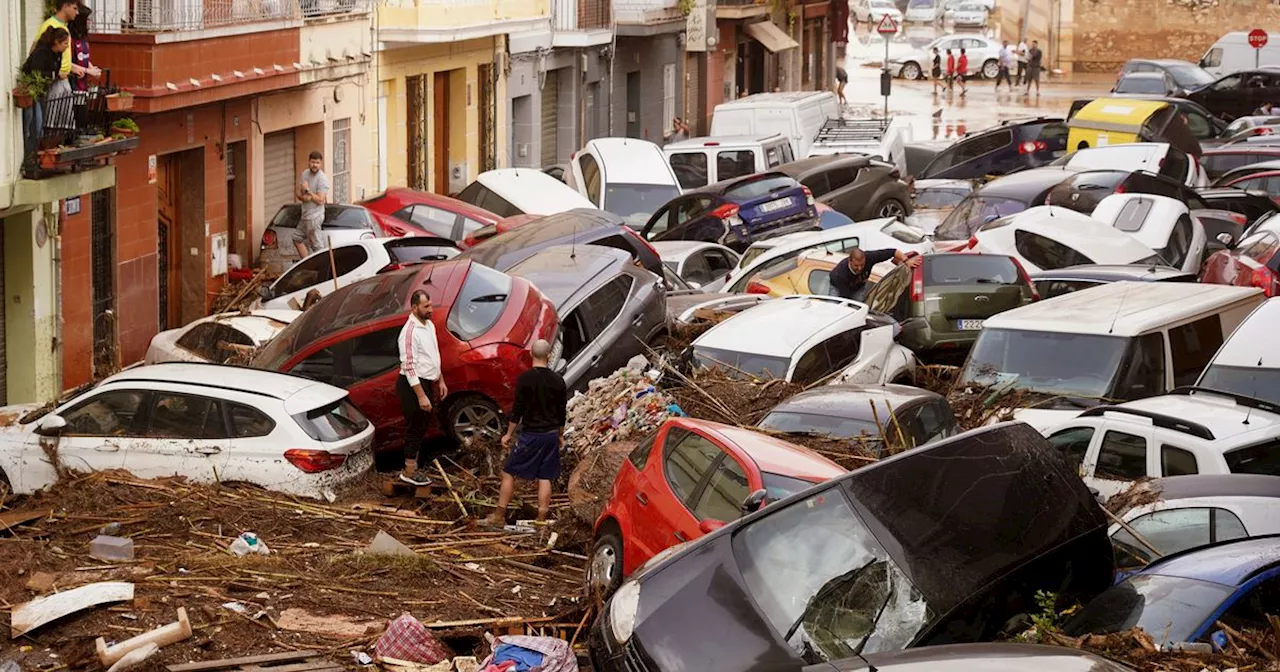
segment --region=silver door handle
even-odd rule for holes
[[[110,442],[105,442],[94,447],[95,450],[101,452],[118,452],[120,448],[117,444]]]
[[[194,452],[203,455],[213,455],[221,453],[221,448],[214,446],[199,446],[194,449]]]

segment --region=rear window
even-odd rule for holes
[[[450,311],[447,321],[447,326],[451,334],[464,341],[468,341],[478,337],[488,331],[498,320],[506,306],[513,281],[510,276],[482,265],[473,262],[456,301]]]
[[[326,206],[325,211],[325,217],[321,228],[330,229],[358,229],[371,228],[371,219],[364,208],[352,206]],[[301,207],[289,206],[279,211],[271,223],[271,227],[295,228],[300,220]]]
[[[881,432],[874,421],[854,418],[811,414],[788,411],[773,411],[758,423],[758,427],[785,433],[807,435],[821,435],[839,438],[874,437],[880,436]]]
[[[450,246],[442,244],[430,244],[419,242],[402,242],[392,241],[386,246],[394,262],[409,264],[444,260],[456,255],[456,250]]]
[[[497,194],[476,180],[456,196],[460,200],[475,205],[491,212],[500,217],[508,217],[525,213]]]
[[[1020,279],[1016,266],[1010,257],[994,255],[965,255],[928,255],[924,257],[924,278],[927,285],[990,284],[1010,285],[1019,283]]]
[[[345,398],[331,404],[292,416],[297,423],[312,439],[323,442],[336,442],[345,440],[357,435],[368,427],[369,422],[357,407]]]
[[[699,366],[707,368],[720,368],[731,374],[754,376],[764,379],[786,379],[791,359],[783,357],[774,357],[702,346],[698,346],[694,348],[695,363]]]
[[[1152,94],[1163,95],[1167,90],[1164,78],[1150,76],[1145,74],[1135,76],[1125,76],[1117,85],[1114,92],[1120,94]]]
[[[942,223],[935,229],[935,240],[966,240],[980,229],[986,223],[1023,211],[1028,207],[1026,203],[1010,198],[987,196],[980,196],[974,193],[952,211]]]
[[[1238,473],[1280,476],[1280,442],[1274,441],[1228,452],[1224,454],[1230,473]]]
[[[789,176],[777,175],[770,175],[737,184],[725,191],[724,197],[733,200],[749,200],[761,197],[777,190],[799,186],[798,182]]]

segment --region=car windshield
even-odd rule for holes
[[[1202,68],[1191,64],[1168,66],[1166,70],[1178,86],[1187,89],[1200,87],[1212,83],[1214,79],[1213,75]]]
[[[681,193],[675,185],[622,184],[608,184],[603,204],[604,209],[622,218],[628,226],[638,229],[643,228],[652,214]]]
[[[724,193],[724,198],[739,203],[756,199],[767,195],[771,193],[799,186],[799,183],[789,176],[778,175],[774,174],[746,180],[727,189]]]
[[[762,471],[762,481],[767,494],[766,501],[777,501],[813,487],[814,483],[801,479]]]
[[[1037,407],[1066,409],[1088,407],[1110,395],[1131,341],[1126,338],[1110,336],[1011,329],[982,329],[959,377],[959,383],[985,386],[1008,385],[1016,389],[1055,397]],[[1044,357],[1045,352],[1054,352],[1054,357]]]
[[[1213,363],[1206,368],[1197,386],[1251,397],[1280,405],[1280,369],[1249,366],[1229,366]]]
[[[314,440],[324,442],[336,442],[348,439],[365,430],[370,423],[357,407],[345,397],[338,401],[303,413],[299,413],[292,416],[302,429]]]
[[[1123,77],[1115,88],[1115,93],[1126,94],[1163,94],[1167,92],[1163,78],[1137,75]]]
[[[935,230],[935,240],[967,240],[986,223],[1002,217],[1021,212],[1028,207],[1026,203],[1012,198],[979,195],[975,194],[965,199],[962,203],[949,213],[946,219]]]
[[[931,188],[917,191],[914,202],[915,209],[931,209],[952,208],[961,202],[971,191],[955,188]]]
[[[815,664],[870,653],[902,650],[934,616],[923,598],[857,516],[841,489],[828,488],[741,527],[733,537],[732,549],[749,592],[771,626],[806,663]]]
[[[1188,641],[1200,627],[1234,591],[1233,587],[1201,580],[1143,573],[1109,589],[1088,603],[1081,611],[1066,622],[1063,629],[1067,636],[1077,637],[1089,634],[1106,634],[1124,632],[1135,626],[1140,627],[1155,639],[1157,646]]]
[[[701,367],[725,369],[729,374],[743,374],[765,378],[784,379],[788,372],[790,361],[787,357],[773,357],[749,353],[695,345],[693,355],[696,364]]]
[[[823,435],[839,438],[853,438],[863,436],[878,437],[880,433],[874,421],[851,418],[783,411],[772,411],[758,423],[759,427],[785,433],[800,434]]]
[[[482,265],[473,263],[456,301],[450,310],[447,322],[448,331],[460,340],[469,341],[480,336],[489,330],[499,319],[507,303],[512,285],[512,279],[508,275]]]

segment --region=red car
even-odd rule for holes
[[[1220,250],[1211,255],[1204,263],[1200,281],[1205,283],[1262,288],[1268,298],[1280,296],[1280,215],[1258,221],[1233,249]]]
[[[449,197],[402,187],[394,187],[359,204],[380,215],[379,222],[388,236],[425,235],[445,238],[460,243],[474,231],[497,223],[501,218],[489,211],[471,204]]]
[[[610,499],[595,526],[595,541],[589,570],[592,586],[608,593],[617,588],[623,579],[663,550],[704,535],[743,515],[744,502],[763,489],[765,500],[777,500],[848,472],[837,464],[808,449],[754,431],[703,420],[673,418],[666,421],[653,436],[641,442],[624,461],[615,480]]]
[[[1227,179],[1217,186],[1231,187],[1248,191],[1255,190],[1266,192],[1276,204],[1280,204],[1280,170],[1268,170],[1253,173],[1234,179]]]
[[[524,225],[535,220],[541,219],[544,215],[521,214],[503,218],[493,224],[474,231],[465,238],[462,244],[462,249],[469,249],[488,239]]]
[[[516,377],[532,365],[528,346],[539,337],[554,342],[559,322],[552,303],[527,280],[512,277],[469,260],[449,260],[383,274],[348,285],[327,296],[280,332],[251,362],[254,367],[297,374],[347,389],[351,399],[376,427],[374,449],[380,469],[396,469],[401,462],[393,451],[403,443],[403,418],[395,388],[400,365],[397,338],[409,314],[409,299],[414,290],[426,289],[432,300],[447,397],[441,405],[445,428],[461,443],[483,433],[496,438],[506,431],[502,415],[513,403]]]

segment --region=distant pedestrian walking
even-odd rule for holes
[[[998,72],[995,84],[995,90],[998,91],[1002,79],[1008,87],[1009,91],[1013,91],[1013,85],[1011,77],[1010,70],[1014,62],[1014,55],[1007,39],[1003,44],[998,53]]]
[[[948,91],[952,91],[953,87],[956,69],[956,58],[949,47],[946,51],[946,84]]]
[[[844,92],[848,81],[848,74],[842,66],[836,66],[836,78],[837,82],[836,91],[839,99],[839,103],[843,106],[847,104],[846,96]]]
[[[932,48],[932,57],[931,76],[933,84],[933,91],[936,96],[940,87],[943,83],[942,78],[942,74],[941,56],[937,47]]]
[[[548,367],[552,346],[547,340],[538,339],[531,347],[533,366],[518,377],[516,384],[514,405],[509,418],[508,430],[500,441],[504,448],[509,448],[519,427],[519,437],[504,466],[497,507],[490,518],[490,524],[504,526],[506,510],[514,494],[514,482],[515,478],[537,482],[538,521],[547,521],[552,484],[561,474],[560,455],[567,410],[567,387],[562,377]]]
[[[961,88],[961,97],[967,94],[967,85],[966,81],[968,70],[968,58],[965,48],[961,48],[959,57],[956,63],[956,76]]]
[[[296,189],[296,198],[301,204],[300,220],[294,234],[294,244],[301,258],[319,250],[323,247],[321,232],[324,219],[325,205],[330,187],[329,180],[322,170],[323,156],[320,151],[312,151],[309,156],[308,169],[301,172]]]
[[[1026,73],[1028,61],[1028,46],[1024,39],[1019,44],[1015,52],[1017,66],[1015,82],[1017,86],[1023,86],[1027,80]]]
[[[1040,76],[1042,65],[1043,53],[1039,47],[1038,41],[1033,40],[1028,55],[1027,80],[1025,95],[1030,95],[1031,83],[1035,83],[1037,97],[1040,93]]]
[[[424,439],[434,417],[440,417],[438,406],[447,395],[447,388],[441,376],[441,362],[435,325],[431,320],[433,308],[430,296],[424,290],[415,290],[411,296],[411,312],[398,337],[398,347],[400,358],[400,375],[397,380],[396,390],[405,420],[404,453],[415,455],[416,469],[410,474],[406,468],[399,477],[401,481],[418,486],[431,485],[428,466],[432,459]]]

